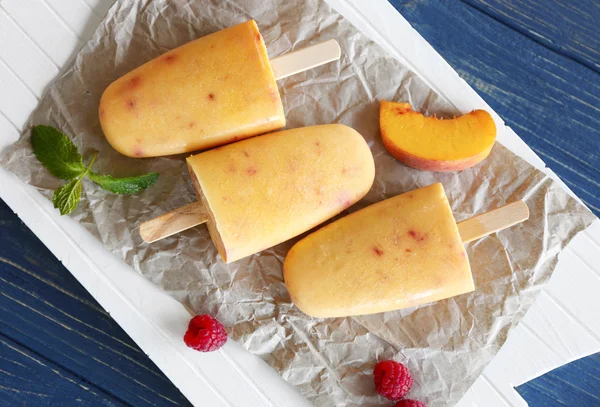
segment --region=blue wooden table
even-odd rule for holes
[[[600,215],[600,39],[600,0],[392,0],[393,4],[534,150],[596,214]],[[0,405],[13,406],[101,405],[116,406],[159,406],[190,405],[181,394],[33,234],[27,229],[4,203],[0,201]],[[600,407],[600,356],[596,355],[560,369],[522,386],[518,390],[532,406]]]

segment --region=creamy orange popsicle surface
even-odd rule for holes
[[[112,83],[102,95],[99,108],[100,123],[108,141],[118,152],[131,157],[151,157],[190,152],[209,148],[281,128],[285,126],[285,119],[281,100],[268,57],[266,48],[255,22],[252,20],[193,41],[171,51],[139,67]]]
[[[374,161],[368,145],[362,136],[354,130],[344,125],[332,124],[293,129],[265,135],[214,149],[188,158],[188,166],[198,197],[204,204],[209,213],[208,227],[211,237],[224,261],[231,262],[261,251],[307,231],[339,213],[359,200],[369,191],[374,179]]]
[[[284,264],[284,278],[291,297],[298,308],[309,315],[317,317],[336,317],[369,314],[399,309],[427,303],[473,291],[474,287],[469,262],[449,204],[441,184],[437,183],[377,203],[347,216],[318,230],[300,241],[289,251]]]

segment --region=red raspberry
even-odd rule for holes
[[[395,406],[396,407],[426,407],[426,406],[423,402],[415,400],[407,399],[398,402]]]
[[[222,324],[217,320],[209,315],[197,315],[191,319],[187,330],[184,336],[184,341],[187,346],[201,352],[212,352],[222,347],[227,342],[227,334]]]
[[[413,384],[413,380],[407,368],[403,365],[392,360],[386,360],[377,363],[374,369],[374,381],[377,392],[382,396],[394,401],[401,399],[408,393]]]

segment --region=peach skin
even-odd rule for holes
[[[435,117],[427,117],[413,110],[410,104],[382,101],[380,111],[380,126],[383,142],[387,150],[396,158],[405,164],[416,169],[440,172],[459,171],[476,165],[488,156],[493,146],[496,136],[496,129],[495,124],[490,114],[483,110],[475,110],[470,113],[451,119],[439,119]]]

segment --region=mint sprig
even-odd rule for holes
[[[159,173],[151,173],[139,176],[120,178],[96,173],[91,170],[98,154],[97,150],[93,155],[88,165],[84,165],[83,158],[79,153],[77,148],[65,134],[50,126],[40,126],[33,126],[31,143],[34,153],[40,162],[54,175],[69,182],[55,191],[52,200],[55,208],[59,209],[61,215],[69,214],[74,211],[81,198],[82,186],[81,182],[87,176],[102,188],[108,191],[119,194],[134,194],[146,189],[157,181]]]

